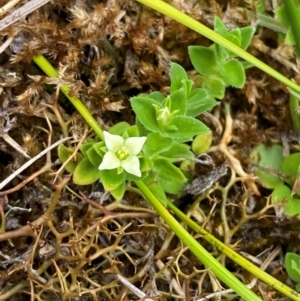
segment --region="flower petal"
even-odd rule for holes
[[[129,155],[134,156],[140,153],[142,149],[147,138],[148,137],[129,137],[129,138],[125,140],[124,146]]]
[[[124,144],[124,140],[121,136],[117,135],[114,135],[109,133],[105,131],[103,131],[105,143],[106,147],[107,145],[108,150],[114,153],[121,149],[122,148]]]
[[[101,170],[108,170],[117,168],[121,166],[121,162],[116,156],[113,152],[109,151],[104,155],[103,160],[98,169]]]
[[[121,165],[127,173],[133,174],[134,175],[138,177],[141,177],[140,164],[139,160],[137,156],[129,156],[126,160],[122,161],[121,160]]]

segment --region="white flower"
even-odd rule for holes
[[[148,137],[131,137],[124,139],[120,136],[111,134],[105,131],[103,132],[106,146],[109,151],[104,155],[103,160],[99,167],[99,170],[108,170],[122,167],[126,172],[134,175],[141,178],[140,164],[139,160],[137,156],[141,151],[147,138]]]

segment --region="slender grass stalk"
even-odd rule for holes
[[[149,202],[168,225],[174,233],[176,233],[177,237],[181,239],[185,246],[189,247],[190,251],[208,268],[210,268],[214,275],[215,275],[222,281],[235,291],[235,292],[245,300],[250,301],[262,300],[258,296],[254,294],[251,290],[242,283],[219,262],[207,251],[187,232],[169,212],[150,190],[146,184],[142,181],[135,181],[136,185],[144,195]]]
[[[98,137],[102,140],[104,140],[103,132],[101,128],[93,117],[89,111],[80,100],[76,98],[69,95],[70,89],[68,85],[63,85],[59,88],[63,93],[80,113],[87,123],[94,131]],[[46,75],[52,78],[59,78],[59,74],[56,70],[50,63],[43,55],[33,56],[33,61],[43,70]]]
[[[192,220],[177,208],[172,202],[168,201],[167,206],[184,222],[192,229],[196,232],[203,234],[203,238],[212,245],[214,246],[221,252],[228,257],[241,266],[253,275],[259,279],[282,293],[293,300],[299,301],[300,297],[298,293],[276,279],[270,275],[263,271],[258,267],[253,264],[237,253],[229,247],[217,239],[212,235]]]
[[[258,21],[258,25],[268,28],[276,32],[279,32],[285,34],[287,33],[287,29],[277,20],[272,17],[264,15],[265,14],[259,13],[257,15]]]
[[[290,111],[291,116],[293,124],[293,127],[295,131],[300,131],[300,126],[299,109],[298,111],[299,105],[299,97],[297,97],[294,93],[290,93],[289,103]]]
[[[139,2],[173,19],[204,36],[216,43],[224,47],[235,54],[263,71],[276,79],[285,85],[296,91],[300,94],[300,86],[290,80],[269,66],[229,41],[216,33],[212,30],[185,14],[181,12],[177,9],[166,3],[160,0],[136,0]]]
[[[295,47],[297,51],[298,57],[300,57],[300,36],[299,32],[300,28],[299,7],[299,1],[291,0],[283,0],[284,5],[286,10],[286,12],[290,21],[290,23],[292,31],[295,41],[296,44]]]

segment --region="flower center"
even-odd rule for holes
[[[126,147],[122,147],[122,148],[115,153],[115,154],[120,161],[123,161],[129,157],[129,155],[126,149],[124,148]]]

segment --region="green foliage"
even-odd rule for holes
[[[289,276],[293,281],[297,282],[296,290],[299,292],[300,292],[300,256],[297,254],[288,252],[285,256],[285,267],[287,272]]]
[[[193,81],[188,76],[184,68],[175,63],[171,63],[171,72],[170,95],[165,95],[157,91],[148,94],[141,94],[130,99],[131,106],[136,115],[136,125],[130,125],[126,122],[121,122],[115,125],[107,132],[103,131],[104,141],[96,141],[90,138],[81,145],[80,149],[81,155],[66,165],[66,169],[73,174],[74,184],[85,185],[101,180],[106,190],[110,192],[117,199],[121,199],[125,193],[127,181],[136,181],[142,179],[146,182],[152,191],[164,204],[167,200],[166,193],[179,194],[186,183],[188,174],[184,168],[187,164],[180,166],[176,163],[186,159],[188,163],[195,159],[194,153],[199,154],[205,152],[210,146],[212,139],[212,134],[208,127],[196,117],[210,110],[218,104],[214,97],[223,98],[226,88],[230,85],[240,88],[245,84],[245,67],[232,53],[217,45],[213,45],[209,47],[193,46],[189,48],[190,58],[195,68],[202,76],[202,87],[193,87]],[[215,18],[215,31],[245,50],[250,43],[254,30],[249,27],[228,31],[220,19]],[[72,149],[62,147],[59,151],[59,158],[64,163],[72,153]],[[193,153],[187,143],[193,140],[196,135],[196,140],[192,144]]]
[[[252,152],[251,156],[253,160],[259,166],[254,169],[255,173],[259,178],[264,187],[268,188],[273,190],[271,197],[272,202],[284,205],[284,212],[291,216],[296,215],[300,215],[300,193],[299,184],[300,186],[299,177],[300,153],[295,153],[283,158],[283,150],[282,146],[278,145],[267,146],[263,144],[259,144]]]
[[[208,133],[196,136],[194,140],[193,139],[192,148],[193,152],[197,155],[204,153],[208,150],[212,142],[212,132],[208,132]]]
[[[179,64],[171,63],[171,94],[165,97],[160,94],[151,94],[148,96],[142,95],[131,98],[131,105],[137,117],[137,124],[141,133],[145,129],[150,133],[156,133],[157,135],[151,137],[159,137],[161,141],[165,138],[181,143],[192,141],[194,136],[208,132],[209,130],[203,123],[194,117],[204,112],[213,108],[217,103],[215,99],[203,88],[192,89],[192,82],[188,78],[185,70]],[[150,142],[147,142],[146,149],[148,149]],[[162,145],[163,150],[166,147]]]
[[[279,172],[281,164],[283,160],[283,149],[281,145],[277,145],[267,146],[263,144],[260,144],[252,151],[251,156],[254,162],[260,166],[264,168],[268,168]],[[255,167],[254,170],[255,173],[259,178],[264,187],[274,189],[277,185],[282,183],[282,180],[278,176],[271,173],[263,170],[258,167]]]
[[[61,161],[62,162],[66,162],[69,158],[74,152],[74,149],[70,147],[68,148],[61,144],[58,148],[58,156]],[[82,160],[83,157],[79,152],[76,156],[65,165],[65,169],[70,173],[73,173],[77,164]]]
[[[284,28],[286,28],[287,32],[285,36],[285,43],[289,45],[295,45],[296,43],[295,38],[291,25],[291,20],[288,13],[284,3],[276,8],[275,13],[276,16]],[[300,18],[300,6],[298,1],[294,0],[295,2],[296,11],[294,13],[297,18]]]
[[[236,59],[233,53],[216,44],[214,44],[209,47],[199,46],[190,46],[188,50],[194,68],[201,74],[202,86],[204,88],[208,91],[211,96],[222,99],[224,96],[226,87],[231,86],[238,88],[242,88],[245,83],[245,67],[243,63]],[[252,39],[255,30],[251,27],[239,28],[228,31],[220,18],[216,17],[214,23],[214,31],[244,50],[247,49]]]

